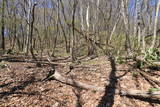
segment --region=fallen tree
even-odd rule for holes
[[[5,55],[1,57],[0,58],[0,62],[3,61],[14,62],[18,62],[33,63],[37,63],[44,64],[52,66],[56,66],[61,65],[62,66],[66,66],[66,63],[62,63],[52,62],[48,62],[48,59],[45,57],[42,58],[38,57],[36,58],[40,60],[35,60],[31,58],[33,57],[28,56],[24,56],[26,57],[22,56],[9,55]]]
[[[140,57],[135,57],[137,58],[132,58],[137,62],[141,62],[149,66],[156,67],[160,67],[160,62],[158,61],[146,61],[144,58]]]
[[[43,80],[46,80],[52,78],[53,78],[53,79],[65,84],[75,87],[82,89],[96,91],[103,92],[107,91],[106,90],[105,91],[106,87],[98,86],[91,85],[77,81],[74,80],[70,78],[67,78],[63,76],[58,72],[54,70],[49,72],[53,73],[52,74]],[[122,96],[134,96],[132,97],[136,96],[135,97],[137,96],[141,98],[150,98],[158,100],[160,100],[160,91],[151,92],[149,91],[133,90],[122,90],[116,89],[115,94],[118,94]]]
[[[53,78],[53,79],[65,84],[75,87],[82,89],[95,91],[104,92],[107,90],[105,89],[109,87],[108,86],[104,87],[105,86],[99,86],[91,85],[78,81],[74,80],[71,78],[67,78],[63,76],[53,68],[49,71],[49,73],[46,78],[41,81],[43,81]],[[140,97],[141,98],[150,98],[156,100],[158,100],[159,102],[160,98],[160,93],[159,89],[158,91],[149,91],[151,90],[146,91],[136,90],[125,90],[115,89],[115,94],[118,94],[122,96]],[[50,64],[52,63],[49,57],[47,59]]]
[[[151,92],[147,91],[135,90],[129,90],[125,91],[120,91],[120,95],[127,96],[134,96],[132,97],[136,96],[135,97],[137,96],[143,98],[150,98],[160,100],[160,91]]]
[[[160,79],[158,78],[153,77],[142,71],[140,71],[141,75],[142,75],[149,80],[150,80],[158,84],[160,84]]]

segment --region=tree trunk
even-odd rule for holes
[[[35,17],[34,15],[35,9],[36,4],[37,5],[35,2],[32,8],[32,20],[30,24],[30,36],[29,34],[30,38],[30,51],[33,58],[33,59],[37,60],[34,54],[33,47],[33,30]]]
[[[155,19],[154,28],[154,34],[152,43],[151,48],[154,48],[155,46],[157,35],[157,30],[158,18],[160,5],[160,0],[158,0],[158,2],[157,6]]]
[[[4,20],[5,16],[4,17],[5,13],[5,0],[2,0],[2,13],[1,26],[2,24],[1,31],[2,40],[1,47],[4,51],[5,49],[5,34],[4,36],[5,28],[5,24]]]
[[[89,1],[87,5],[86,16],[87,30],[88,33],[86,35],[86,40],[88,47],[88,56],[90,56],[94,54],[94,50],[95,50],[93,45],[92,40],[89,40],[93,38],[92,35],[89,35],[90,29],[90,5]]]
[[[75,50],[76,50],[75,47],[76,44],[75,43],[76,38],[75,33],[74,26],[75,28],[75,14],[78,2],[77,0],[74,0],[73,8],[72,21],[72,32],[71,45],[71,53],[72,61],[76,61],[77,60]]]
[[[24,50],[27,56],[29,51],[30,45],[30,39],[29,34],[30,36],[29,32],[30,34],[30,21],[31,9],[32,5],[31,7],[31,0],[27,0],[29,1],[23,1],[25,2],[25,6],[27,10],[26,15],[27,20],[26,18],[27,23],[26,34],[26,41],[25,45],[26,45],[24,49],[26,50]]]
[[[126,38],[125,43],[125,48],[129,54],[131,50],[131,48],[130,45],[131,47],[130,43],[129,30],[129,21],[127,17],[127,13],[128,14],[126,10],[127,8],[126,4],[127,5],[125,2],[125,0],[122,0],[121,3],[121,7],[122,7],[121,11],[123,18],[123,19],[125,26],[125,34]]]

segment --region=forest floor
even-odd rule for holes
[[[98,86],[110,86],[113,88],[106,88],[106,92],[99,92],[79,89],[65,84],[55,80],[45,81],[40,81],[45,78],[48,73],[50,66],[45,64],[41,67],[37,67],[35,63],[30,62],[26,62],[18,60],[4,60],[3,63],[5,63],[5,67],[0,68],[0,106],[9,106],[26,107],[30,106],[37,107],[113,107],[160,107],[160,102],[148,99],[143,99],[131,97],[122,96],[115,94],[115,89],[121,89],[125,90],[132,89],[147,91],[154,84],[149,83],[143,76],[139,74],[139,70],[131,66],[133,62],[117,65],[112,65],[108,57],[103,56],[92,59],[88,57],[81,59],[81,63],[77,64],[69,74],[65,74],[70,71],[69,65],[71,64],[71,60],[66,58],[62,59],[63,58],[53,61],[58,64],[55,67],[56,70],[61,73],[64,77],[71,78],[77,81],[80,81],[84,83],[93,85]],[[155,77],[160,74],[160,71],[152,72],[152,76]]]

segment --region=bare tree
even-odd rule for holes
[[[71,46],[71,52],[70,50],[71,53],[72,61],[76,61],[77,60],[76,55],[75,51],[76,53],[76,46],[75,48],[76,43],[75,45],[76,40],[75,42],[76,38],[75,31],[74,29],[75,25],[75,16],[76,10],[78,3],[78,1],[76,0],[74,0],[73,5],[72,19],[72,33]]]
[[[155,19],[154,26],[154,34],[152,43],[151,48],[154,48],[155,46],[157,35],[157,28],[158,20],[159,12],[160,4],[160,0],[158,0],[157,6]]]
[[[32,19],[30,23],[29,22],[30,28],[30,36],[29,34],[30,38],[30,51],[34,60],[35,58],[37,60],[34,54],[33,47],[33,32],[34,28],[35,14],[35,8],[37,4],[36,2],[35,2],[32,7],[32,12],[31,10],[32,18]]]
[[[127,10],[128,7],[127,6],[127,1],[126,0],[122,0],[121,3],[121,10],[123,18],[123,19],[125,26],[125,34],[126,38],[125,45],[126,50],[129,52],[131,51],[131,48],[130,45],[131,47],[130,43],[129,30],[129,21],[127,15],[128,17],[127,13],[128,15]]]
[[[1,47],[4,51],[5,49],[5,37],[4,32],[5,34],[5,24],[4,20],[5,16],[4,17],[5,13],[5,0],[2,0],[2,12],[1,16],[2,14],[1,18],[2,16],[1,23],[1,34],[2,40]]]
[[[11,49],[23,51],[29,55],[29,51],[33,55],[40,50],[41,56],[45,49],[48,52],[52,51],[52,55],[56,57],[55,53],[62,49],[58,48],[60,47],[65,48],[66,55],[71,55],[72,60],[76,60],[80,55],[88,55],[88,56],[97,54],[99,50],[98,46],[107,51],[111,49],[116,50],[122,50],[126,49],[126,52],[130,52],[136,50],[141,51],[145,52],[146,47],[149,47],[150,45],[146,38],[150,36],[144,36],[149,35],[153,36],[152,47],[156,46],[157,33],[160,31],[158,27],[158,21],[159,1],[155,5],[153,4],[151,5],[149,0],[135,0],[135,2],[128,0],[80,0],[82,1],[74,0],[48,0],[46,1],[42,0],[38,0],[38,5],[34,10],[34,0],[23,0],[19,1],[9,0],[1,0],[1,7],[2,13],[0,18],[2,24],[0,25],[1,29],[1,48],[4,47],[5,49],[5,44],[10,44]],[[5,37],[5,29],[7,33],[9,35]],[[155,17],[153,13],[156,13],[156,17]],[[154,28],[154,33],[152,32]],[[6,12],[7,14],[3,13]]]

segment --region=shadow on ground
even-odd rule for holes
[[[114,58],[111,56],[110,55],[109,60],[111,64],[112,70],[109,76],[109,83],[110,81],[109,85],[106,86],[106,90],[104,95],[100,101],[98,105],[98,107],[112,107],[114,103],[114,99],[117,82],[116,73],[116,66]]]
[[[37,95],[40,93],[38,92],[20,92],[23,90],[29,85],[36,82],[40,82],[40,80],[37,81],[34,76],[30,76],[32,77],[28,77],[30,78],[25,81],[23,81],[18,85],[14,86],[9,89],[9,91],[0,92],[0,99],[1,99],[8,96],[15,94],[31,95]],[[10,85],[14,82],[8,82],[10,83],[0,85],[0,88],[2,88]]]

